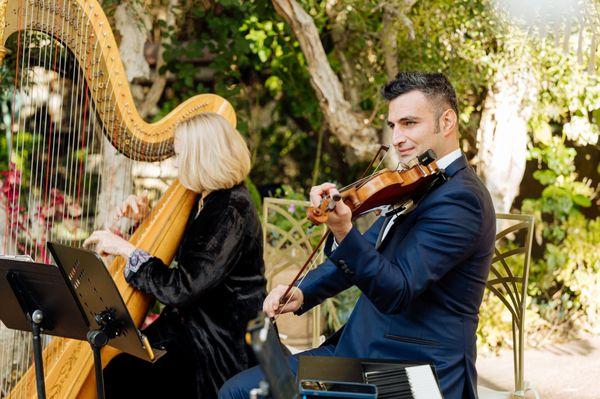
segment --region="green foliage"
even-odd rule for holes
[[[272,182],[306,184],[312,175],[313,157],[317,147],[316,138],[323,122],[317,100],[309,82],[309,76],[302,53],[296,40],[287,25],[276,14],[270,2],[253,0],[219,2],[209,6],[193,3],[182,10],[183,21],[177,22],[184,28],[178,33],[171,27],[163,26],[163,34],[170,36],[171,43],[165,46],[164,58],[166,63],[162,71],[174,74],[177,78],[167,92],[167,96],[162,103],[162,111],[155,118],[161,118],[183,100],[200,92],[215,92],[232,102],[238,115],[238,129],[247,138],[251,148],[254,167],[252,173],[253,180],[267,183]],[[200,68],[213,75],[209,85],[197,79]],[[272,169],[285,171],[277,177],[273,176]],[[314,3],[315,9],[320,9],[321,5]]]
[[[582,211],[592,206],[596,194],[589,179],[578,182],[574,164],[576,153],[575,148],[568,148],[561,137],[553,136],[547,143],[532,148],[529,155],[547,168],[539,171],[534,176],[544,187],[540,197],[523,201],[522,212],[535,215],[537,222],[536,240],[538,244],[545,244],[545,251],[532,262],[530,277],[530,290],[535,306],[544,319],[553,325],[561,325],[566,328],[571,328],[575,322],[588,331],[600,332],[600,298],[593,294],[600,289],[597,276],[600,269],[600,258],[597,250],[600,246],[600,217],[587,219]]]

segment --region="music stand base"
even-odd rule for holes
[[[92,330],[88,332],[87,337],[88,341],[91,345],[94,357],[94,363],[95,373],[97,392],[97,399],[104,399],[105,395],[104,390],[104,385],[103,370],[101,358],[101,350],[108,342],[108,337],[106,333],[101,330]]]

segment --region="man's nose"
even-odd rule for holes
[[[407,139],[405,135],[404,135],[396,129],[394,129],[392,138],[393,140],[393,145],[396,146],[400,145],[407,141]]]

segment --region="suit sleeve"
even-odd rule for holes
[[[482,220],[482,210],[478,199],[474,193],[464,191],[448,193],[420,210],[414,225],[401,242],[387,244],[396,246],[392,259],[382,256],[355,228],[347,235],[330,258],[331,262],[355,284],[382,313],[392,314],[402,311],[432,283],[439,280],[450,270],[457,266],[472,253],[477,242]]]
[[[143,264],[137,272],[130,274],[127,278],[128,283],[140,290],[153,295],[163,304],[175,306],[183,306],[195,301],[204,293],[220,283],[230,272],[239,260],[243,238],[244,229],[242,216],[235,209],[230,207],[225,213],[221,222],[207,227],[200,237],[193,237],[192,249],[181,254],[177,267],[169,268],[158,258],[154,257]]]
[[[301,314],[331,297],[345,290],[354,284],[345,273],[330,261],[327,260],[315,269],[309,272],[304,280],[298,285],[304,296],[304,303],[296,313]],[[381,216],[364,234],[361,238],[374,247],[380,230],[384,220]],[[331,234],[326,243],[326,253],[329,257],[332,253],[330,249],[333,239]]]

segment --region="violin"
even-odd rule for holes
[[[378,172],[362,178],[340,190],[338,195],[324,197],[318,207],[308,207],[307,216],[315,225],[325,223],[328,219],[328,214],[335,209],[336,203],[341,200],[349,206],[352,212],[352,220],[367,213],[389,205],[405,204],[409,201],[417,202],[421,198],[441,179],[445,179],[444,171],[438,167],[435,161],[437,157],[433,150],[428,150],[410,162],[407,168],[400,170],[392,170],[384,169]],[[321,246],[329,236],[331,230],[328,230],[311,253],[303,266],[290,284],[281,298],[281,305],[285,306],[286,301],[290,300],[289,293],[314,258]],[[368,167],[370,168],[381,151],[388,149],[383,146]]]
[[[384,206],[404,203],[418,196],[432,184],[442,173],[435,162],[436,156],[432,150],[428,150],[410,163],[413,165],[403,170],[391,170],[385,169],[361,179],[354,183],[341,189],[339,195],[324,197],[318,207],[310,207],[307,212],[307,216],[316,226],[328,221],[328,213],[335,209],[335,204],[342,199],[351,210],[353,219]]]

